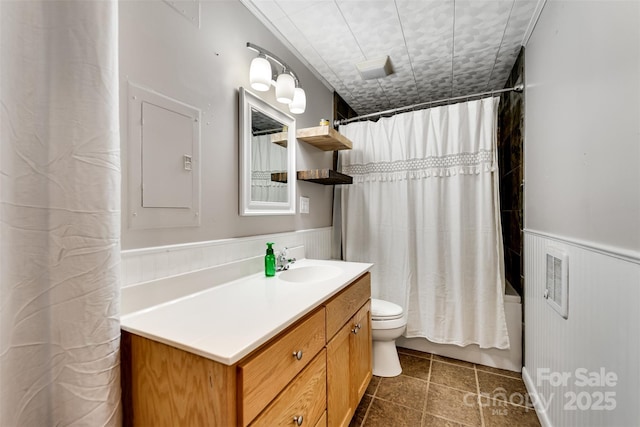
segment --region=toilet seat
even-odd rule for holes
[[[404,316],[403,308],[398,305],[391,302],[372,298],[371,301],[371,317],[373,321],[385,321],[399,319]]]

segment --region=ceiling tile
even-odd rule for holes
[[[453,1],[432,1],[398,0],[396,2],[409,56],[413,63],[443,58],[451,58],[453,39],[453,21],[454,5]]]
[[[253,3],[304,59],[360,114],[455,96],[461,96],[503,88],[520,49],[520,45],[539,0],[242,0]],[[389,54],[395,74],[376,80],[363,81],[354,64],[365,59],[371,59]]]
[[[286,14],[284,10],[279,6],[275,0],[253,0],[253,3],[265,16],[268,19],[272,22],[277,19],[284,17]]]
[[[363,53],[367,59],[388,55],[395,61],[399,61],[396,54],[406,54],[404,38],[393,0],[356,1],[348,0],[339,0],[337,5]]]
[[[502,40],[508,21],[513,1],[497,0],[488,1],[484,0],[456,0],[455,5],[455,25],[454,48],[454,56],[463,56],[472,52],[482,51],[491,48],[497,50]]]
[[[312,9],[324,1],[320,0],[276,0],[281,9],[289,16],[291,16],[299,12],[303,11],[307,9]],[[252,1],[255,3],[257,2],[254,0]],[[260,7],[259,3],[257,7]]]
[[[529,23],[530,22],[535,11],[538,0],[515,0],[509,19],[509,20],[504,37],[504,42],[509,43],[515,42],[521,45]]]
[[[354,64],[365,59],[358,45],[356,40],[338,8],[334,2],[316,2],[312,7],[308,7],[298,11],[290,16],[291,20],[333,72],[343,83],[347,80],[352,80],[359,77]],[[320,18],[322,25],[317,25]]]
[[[513,43],[510,45],[501,47],[500,52],[493,69],[489,85],[490,89],[498,89],[503,88],[510,74],[512,68],[517,58],[521,48],[520,43]]]

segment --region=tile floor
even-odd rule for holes
[[[402,375],[392,378],[373,377],[369,386],[351,422],[351,427],[452,426],[519,426],[540,426],[538,419],[519,373],[497,369],[402,348],[398,348],[400,360],[403,370]]]

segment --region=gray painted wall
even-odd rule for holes
[[[548,1],[526,47],[526,73],[527,77],[525,139],[525,227],[529,229],[635,251],[640,250],[640,3],[636,1]]]
[[[123,211],[122,248],[126,249],[219,239],[331,226],[333,187],[304,182],[298,182],[297,195],[310,197],[310,214],[290,216],[242,217],[238,215],[238,86],[249,88],[248,74],[250,63],[256,54],[245,47],[248,40],[279,56],[296,71],[307,94],[307,109],[304,114],[295,116],[299,128],[317,125],[321,118],[332,118],[332,93],[299,61],[237,0],[201,2],[200,28],[195,26],[166,3],[157,0],[153,1],[120,1],[120,29],[121,129],[123,164]],[[127,223],[127,105],[126,90],[128,81],[156,91],[202,110],[201,136],[201,226],[148,230],[130,230]],[[297,169],[331,167],[333,153],[321,151],[304,143],[298,143]],[[286,105],[276,103],[273,89],[259,95],[272,105],[288,113]]]

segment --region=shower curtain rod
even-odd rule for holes
[[[444,103],[478,97],[491,96],[502,93],[514,91],[520,93],[524,90],[524,84],[520,84],[513,87],[491,91],[456,97],[447,98],[438,100],[415,104],[408,106],[396,108],[374,113],[358,116],[352,118],[339,120],[334,120],[334,126],[341,125],[367,118],[386,115],[389,114],[395,114],[404,111],[435,104]]]

